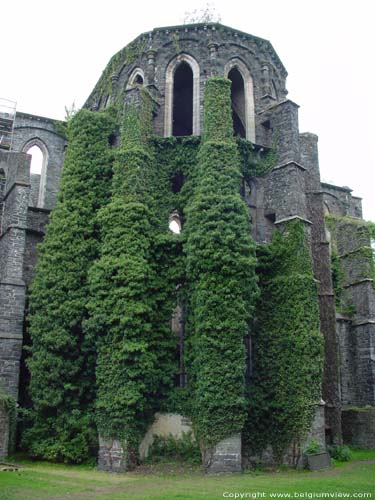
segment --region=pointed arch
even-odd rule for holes
[[[175,81],[175,76],[177,70],[181,71],[185,64],[186,76],[190,70],[192,74],[191,97],[191,116],[191,135],[200,135],[200,118],[199,114],[200,102],[200,69],[197,61],[190,55],[183,53],[178,55],[173,59],[169,63],[166,70],[165,90],[164,123],[164,136],[169,138],[173,133],[173,115],[176,110],[174,103],[174,96],[176,96]],[[186,64],[190,68],[186,69]]]
[[[143,85],[145,80],[145,76],[143,71],[142,69],[137,67],[131,73],[129,77],[128,82],[126,86],[126,90],[128,90],[138,86],[142,86]]]
[[[38,147],[41,152],[43,157],[42,162],[40,174],[40,178],[39,187],[37,207],[42,208],[44,207],[44,203],[46,187],[46,182],[49,154],[48,149],[45,143],[41,139],[37,138],[34,138],[25,143],[21,151],[27,153],[34,147]]]
[[[244,118],[245,138],[255,144],[255,117],[254,94],[253,80],[248,68],[242,60],[236,57],[232,59],[225,65],[224,72],[225,77],[229,78],[229,74],[232,72],[238,81],[238,86],[240,89],[240,81],[236,73],[237,71],[243,81],[243,107],[242,111]]]

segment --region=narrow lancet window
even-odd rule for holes
[[[37,145],[33,145],[33,146],[29,148],[26,152],[30,155],[32,156],[30,169],[30,173],[33,174],[41,174],[44,160],[43,153],[39,146]]]
[[[243,78],[241,74],[237,68],[232,68],[229,73],[227,77],[232,81],[231,89],[232,113],[234,130],[234,135],[239,137],[246,138],[246,122],[245,93],[244,82]]]
[[[174,74],[173,93],[173,136],[185,136],[192,135],[193,131],[193,72],[190,66],[184,61],[179,64]]]

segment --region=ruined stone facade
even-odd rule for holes
[[[370,267],[360,250],[371,245],[369,239],[362,235],[360,222],[362,217],[361,200],[351,195],[350,189],[321,183],[318,162],[318,137],[310,133],[300,134],[298,124],[298,105],[287,98],[286,81],[287,73],[269,41],[216,24],[198,24],[157,29],[139,36],[128,50],[122,51],[115,56],[85,104],[87,108],[95,111],[105,108],[111,102],[131,102],[139,85],[146,85],[155,100],[154,133],[162,137],[192,135],[200,135],[202,128],[205,81],[215,75],[228,77],[232,82],[232,101],[235,133],[250,141],[260,156],[263,151],[274,150],[278,159],[272,169],[244,184],[243,191],[251,216],[253,237],[259,243],[269,242],[274,232],[289,220],[298,218],[305,224],[309,237],[315,277],[319,285],[320,319],[325,341],[325,366],[322,397],[325,403],[325,415],[323,423],[320,405],[313,436],[325,445],[326,435],[331,443],[341,443],[342,433],[348,442],[375,447],[374,435],[375,375],[374,347],[375,339],[375,295]],[[42,241],[49,214],[55,205],[63,164],[66,142],[54,120],[17,112],[11,151],[0,151],[0,172],[5,180],[0,187],[1,225],[0,250],[0,380],[6,392],[17,400],[24,327],[25,296],[37,257],[37,244]],[[345,274],[344,294],[353,307],[351,315],[337,314],[331,278],[331,247],[334,238]],[[212,471],[241,469],[241,440],[238,435],[219,444],[212,460]],[[101,443],[100,465],[103,469],[122,470],[127,466],[123,464],[120,443]],[[5,406],[0,404],[0,458],[7,454],[9,426]],[[25,154],[35,144],[42,150],[44,158],[41,174],[30,174],[30,155]],[[326,213],[337,217],[335,234],[325,226]]]

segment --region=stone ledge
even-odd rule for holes
[[[294,166],[302,170],[302,171],[306,171],[307,170],[306,167],[305,167],[299,163],[293,160],[291,160],[276,166],[272,168],[272,172],[273,171],[288,167],[289,166]]]
[[[21,334],[3,333],[0,332],[0,339],[18,340],[23,340],[23,335]]]
[[[352,322],[352,326],[355,327],[362,326],[368,324],[375,324],[375,320],[371,319],[365,319],[361,320],[355,320]]]
[[[25,282],[21,279],[16,279],[12,280],[12,278],[6,279],[8,278],[2,278],[4,279],[0,280],[0,286],[11,286],[24,287],[26,286]]]
[[[363,279],[350,283],[346,285],[344,285],[344,288],[350,288],[350,287],[359,285],[365,283],[372,283],[375,281],[371,278],[363,278]]]
[[[294,220],[299,220],[310,225],[314,224],[310,221],[309,220],[297,215],[293,215],[295,216],[292,216],[277,220],[274,223],[275,225],[285,223]]]

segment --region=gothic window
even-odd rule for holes
[[[193,115],[193,74],[189,65],[183,61],[177,68],[174,75],[173,96],[173,130],[172,132],[173,136],[187,136],[192,135]]]
[[[35,174],[40,176],[38,190],[37,207],[43,207],[44,203],[46,183],[47,168],[48,162],[48,150],[46,146],[39,138],[35,138],[25,144],[22,151],[32,156],[30,168],[30,173],[31,175]]]
[[[165,137],[172,136],[199,135],[200,131],[199,120],[199,96],[200,76],[199,66],[196,60],[188,54],[180,54],[173,59],[169,64],[166,71],[165,102],[164,133]]]
[[[228,62],[225,68],[225,74],[232,83],[231,90],[232,108],[234,127],[234,135],[242,137],[255,143],[255,121],[254,102],[253,81],[250,73],[246,65],[239,58],[234,58]]]
[[[128,82],[126,88],[127,90],[141,86],[144,84],[145,77],[144,76],[143,70],[139,68],[135,68],[132,72],[129,77]]]
[[[230,71],[228,75],[228,79],[230,79],[232,83],[231,88],[231,92],[232,114],[233,119],[234,135],[244,138],[246,137],[246,125],[245,104],[245,100],[244,81],[241,74],[238,69],[234,67]]]
[[[28,154],[32,156],[30,168],[30,173],[33,174],[41,174],[43,163],[43,153],[40,147],[36,144],[35,144],[26,151],[27,153]]]

